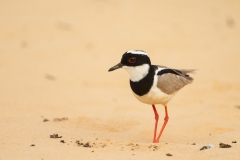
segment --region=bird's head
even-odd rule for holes
[[[129,72],[131,81],[135,82],[140,80],[145,77],[148,73],[150,68],[151,62],[149,58],[147,53],[143,51],[139,50],[131,50],[126,52],[122,55],[122,57],[121,62],[116,65],[112,67],[108,70],[109,72],[120,68],[124,68],[125,70]]]

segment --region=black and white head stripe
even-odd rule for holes
[[[128,66],[139,66],[145,64],[151,65],[151,63],[150,59],[144,51],[132,50],[130,51],[128,51],[123,54],[121,61],[122,64]]]
[[[125,53],[128,53],[137,54],[148,55],[145,51],[141,50],[130,50]]]

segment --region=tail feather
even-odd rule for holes
[[[188,75],[188,73],[195,73],[196,69],[180,69],[176,71],[180,71],[182,76],[189,80],[190,84],[194,79]]]
[[[184,74],[190,73],[194,74],[197,69],[178,69]]]

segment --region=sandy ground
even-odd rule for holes
[[[232,0],[172,1],[112,1],[108,0],[82,1],[74,0],[70,1],[58,0],[48,1],[44,0],[40,1],[32,0],[10,1],[1,1],[0,10],[0,118],[0,160],[11,159],[104,159],[108,160],[113,159],[192,159],[239,159],[240,153],[240,2]],[[151,106],[138,102],[134,97],[129,86],[129,76],[125,70],[119,70],[109,73],[108,69],[119,62],[122,54],[126,51],[133,49],[140,49],[148,52],[153,64],[165,65],[174,68],[195,68],[200,69],[193,76],[195,81],[180,91],[168,105],[170,119],[158,145],[152,143],[154,122],[154,116]],[[160,126],[163,121],[164,115],[164,107],[157,105],[160,116]],[[214,148],[199,151],[206,144],[212,144]],[[219,148],[219,143],[230,144],[232,148]],[[59,138],[49,138],[54,134],[58,134]],[[166,156],[167,152],[173,155],[170,157]]]

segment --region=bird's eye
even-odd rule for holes
[[[136,61],[136,57],[132,57],[128,59],[128,62],[131,63],[135,63]]]

